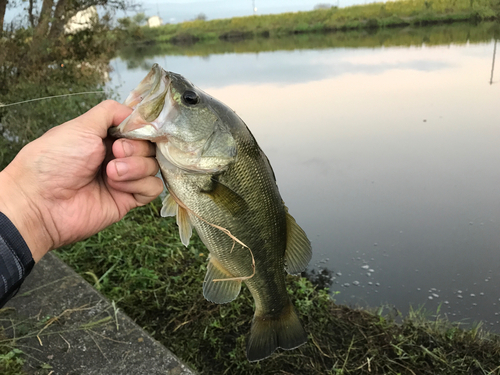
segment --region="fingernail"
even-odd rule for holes
[[[128,164],[124,162],[115,162],[115,166],[118,176],[122,176],[128,172],[129,168]]]
[[[133,150],[132,146],[129,142],[125,141],[123,141],[123,149],[125,156],[131,156],[133,152]]]

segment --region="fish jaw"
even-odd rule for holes
[[[154,124],[146,122],[138,112],[134,112],[128,117],[119,125],[110,129],[109,132],[113,137],[122,138],[148,140],[152,141],[157,138],[158,130]]]
[[[151,70],[148,74],[141,82],[129,95],[125,101],[124,104],[134,109],[131,115],[126,118],[120,125],[110,130],[110,135],[120,138],[126,138],[147,140],[155,142],[165,140],[167,134],[163,134],[162,125],[168,120],[167,116],[175,116],[175,108],[170,97],[170,86],[171,80],[168,75],[158,64],[154,64]]]
[[[157,64],[155,63],[152,68],[148,74],[140,83],[136,88],[132,90],[123,104],[135,109],[137,105],[141,102],[156,89],[157,89],[165,75],[165,71]]]

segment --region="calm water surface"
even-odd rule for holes
[[[341,303],[365,306],[390,305],[406,313],[410,305],[436,312],[439,307],[450,319],[467,323],[482,320],[495,331],[500,330],[500,65],[490,84],[494,45],[494,41],[478,44],[410,47],[309,50],[211,55],[207,57],[158,56],[149,60],[140,68],[128,69],[125,61],[114,59],[110,87],[117,87],[122,100],[146,74],[154,61],[165,68],[183,74],[198,86],[234,109],[248,125],[272,163],[282,195],[291,212],[310,237],[314,253],[311,268],[326,267],[334,272],[332,290],[341,292],[334,298]]]

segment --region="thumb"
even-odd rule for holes
[[[94,132],[102,138],[106,138],[108,129],[112,126],[118,126],[126,117],[130,115],[133,110],[129,107],[112,100],[107,100],[102,102],[74,120],[79,122],[81,126]]]

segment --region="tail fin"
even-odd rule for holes
[[[288,350],[294,349],[304,344],[307,340],[307,334],[302,326],[291,302],[290,301],[289,306],[285,307],[280,315],[275,317],[261,316],[255,314],[252,323],[249,340],[247,346],[247,357],[250,362],[264,359],[272,354],[278,348],[282,348]]]

